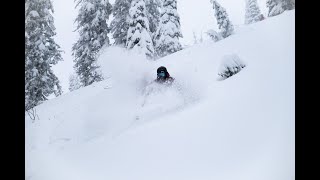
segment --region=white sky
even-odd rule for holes
[[[64,52],[62,55],[64,61],[60,62],[53,68],[61,83],[64,93],[68,92],[68,79],[70,74],[73,73],[73,59],[71,50],[72,46],[76,41],[78,36],[78,32],[73,32],[77,26],[73,23],[77,13],[75,6],[74,0],[52,0],[55,11],[53,15],[55,19],[55,24],[57,35],[55,38],[57,43],[59,44]],[[193,41],[193,33],[194,31],[199,38],[202,31],[203,35],[203,38],[206,38],[205,32],[209,29],[213,29],[218,30],[212,7],[210,0],[177,0],[177,6],[180,17],[181,30],[184,37],[181,39],[181,43],[185,45],[192,45]],[[245,6],[245,0],[217,0],[226,10],[230,19],[234,25],[238,25],[243,24],[244,20]],[[266,12],[266,0],[258,0],[259,5],[262,12],[264,15]],[[110,0],[110,3],[113,4],[115,0]]]

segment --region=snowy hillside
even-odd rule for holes
[[[38,117],[33,122],[26,113],[26,179],[31,180],[197,180],[294,180],[294,149],[295,55],[295,11],[293,10],[254,24],[237,28],[234,35],[218,42],[207,41],[152,62],[134,53],[115,47],[106,49],[102,52],[99,61],[105,80],[47,101],[36,107]],[[224,80],[217,80],[223,57],[235,53],[247,65],[240,72]],[[168,71],[175,79],[178,85],[171,88],[154,87],[155,91],[146,97],[144,91],[147,84],[156,78],[156,69],[162,65],[167,67]]]

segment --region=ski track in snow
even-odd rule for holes
[[[137,114],[132,118],[132,122],[126,127],[113,135],[113,139],[117,137],[129,130],[136,128],[146,123],[150,123],[175,113],[182,112],[186,108],[198,102],[199,98],[195,95],[181,86],[178,82],[174,82],[171,86],[163,85],[161,84],[151,83],[146,86],[142,89],[141,95],[139,98],[140,103],[136,103],[138,104],[137,111],[136,109]],[[173,99],[174,97],[176,103],[172,103]]]

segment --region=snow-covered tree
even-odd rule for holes
[[[75,22],[77,22],[77,29],[80,35],[78,41],[74,44],[72,48],[74,59],[75,64],[74,68],[80,79],[82,85],[86,86],[103,79],[101,74],[97,72],[98,65],[96,63],[97,58],[97,54],[102,47],[109,44],[109,39],[107,35],[109,32],[107,21],[111,12],[112,7],[108,0],[77,0],[77,4],[76,7],[80,6],[79,12]]]
[[[295,0],[282,0],[284,1],[283,6],[284,9],[287,10],[291,10],[295,8]]]
[[[204,42],[203,41],[203,39],[202,30],[199,36],[201,37],[199,37],[197,36],[195,31],[193,31],[193,44],[196,44]]]
[[[157,53],[158,56],[162,57],[167,55],[178,51],[182,49],[182,47],[179,41],[179,38],[183,37],[180,28],[180,18],[177,11],[177,1],[175,0],[163,0],[162,9],[160,17],[160,23],[157,31],[155,35],[155,49]]]
[[[268,11],[268,16],[270,17],[278,15],[282,13],[286,10],[291,10],[295,8],[295,1],[293,0],[267,0],[266,4],[269,10]]]
[[[25,109],[26,111],[46,100],[48,96],[54,93],[57,96],[62,93],[61,87],[58,79],[50,68],[62,60],[60,46],[55,41],[53,37],[56,35],[53,16],[52,15],[54,12],[51,0],[26,0],[25,3],[25,74]]]
[[[213,5],[213,10],[214,8],[215,12],[214,14],[217,20],[218,25],[220,30],[220,33],[223,38],[225,38],[233,34],[234,28],[230,20],[229,19],[228,15],[225,9],[215,0],[210,0]]]
[[[82,87],[80,80],[77,74],[71,74],[69,77],[69,88],[70,92],[78,89],[81,87]]]
[[[206,34],[215,42],[222,40],[224,38],[219,33],[211,29],[206,32]]]
[[[283,12],[283,10],[281,6],[278,2],[280,0],[267,0],[266,3],[266,5],[268,9],[268,17],[271,17],[279,14]]]
[[[263,15],[262,15],[258,5],[257,0],[246,0],[246,5],[245,10],[246,8],[245,15],[245,24],[249,24],[257,22],[263,20]]]
[[[153,58],[154,54],[154,49],[151,37],[150,34],[148,17],[147,19],[146,14],[146,8],[144,0],[133,0],[131,4],[131,8],[129,10],[130,16],[130,20],[129,27],[127,35],[127,42],[126,47],[129,49],[135,49],[144,54],[149,58]]]
[[[218,75],[220,76],[220,80],[223,80],[230,77],[239,72],[245,67],[246,67],[246,63],[245,63],[241,60],[237,54],[230,54],[223,56],[218,72],[219,72]]]
[[[203,32],[201,30],[199,42],[202,43],[203,41]]]
[[[196,35],[194,31],[193,32],[193,36],[194,42],[192,43],[197,44],[198,44],[197,36]]]
[[[156,31],[157,30],[160,19],[160,12],[161,4],[161,0],[145,0],[146,9],[147,11],[147,15],[149,23],[149,27],[151,34],[152,38],[153,36],[153,35]]]
[[[125,47],[127,38],[127,34],[129,27],[130,19],[129,8],[130,10],[132,0],[116,0],[114,5],[113,6],[113,14],[114,18],[111,23],[110,26],[112,35],[114,40],[115,40],[114,44],[117,45]],[[145,0],[146,13],[149,23],[149,29],[151,33],[151,37],[153,35],[157,28],[159,21],[160,12],[159,10],[161,6],[161,0]]]
[[[116,45],[125,46],[126,44],[127,37],[127,33],[129,28],[129,24],[130,18],[129,11],[131,3],[132,0],[116,0],[113,6],[113,7],[112,11],[114,19],[112,21],[110,25],[112,35],[114,40],[115,40],[114,44]]]

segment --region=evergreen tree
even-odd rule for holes
[[[220,72],[217,74],[221,77],[220,80],[223,80],[232,76],[236,74],[241,71],[245,66],[246,68],[246,64],[241,60],[237,54],[230,54],[223,56],[218,72]]]
[[[51,0],[26,0],[25,3],[25,74],[25,109],[26,111],[46,100],[48,96],[53,93],[57,96],[62,93],[61,87],[58,79],[50,68],[62,60],[60,46],[55,41],[53,37],[56,35],[53,16],[52,15],[54,12]]]
[[[140,53],[144,53],[148,58],[152,58],[154,55],[154,49],[151,37],[150,38],[149,22],[147,17],[146,16],[146,8],[144,0],[133,0],[131,4],[131,7],[129,11],[131,20],[130,21],[129,27],[127,35],[127,42],[126,47],[129,49],[137,49]]]
[[[79,12],[75,22],[78,22],[77,29],[75,29],[79,31],[80,36],[77,42],[73,45],[72,49],[73,53],[75,65],[74,68],[80,79],[82,85],[86,86],[103,79],[101,74],[97,72],[98,65],[96,63],[98,51],[105,45],[109,45],[109,39],[107,35],[109,32],[107,21],[111,12],[112,7],[108,0],[77,0],[77,4],[76,7],[80,6]]]
[[[217,42],[223,39],[223,38],[220,33],[218,33],[215,31],[211,29],[210,29],[205,33],[215,42]]]
[[[295,8],[295,1],[293,0],[267,0],[266,4],[269,10],[268,11],[268,16],[270,17],[278,15],[282,13],[286,10],[291,10]]]
[[[114,5],[113,6],[113,14],[114,18],[112,21],[110,26],[112,35],[114,40],[115,40],[114,45],[126,46],[127,34],[129,27],[130,20],[129,9],[130,9],[132,0],[116,0]],[[159,10],[161,6],[161,4],[160,0],[145,0],[146,12],[149,23],[149,27],[152,38],[156,30],[159,22],[160,11]]]
[[[213,5],[213,9],[215,10],[215,14],[214,14],[217,20],[218,25],[220,30],[220,33],[223,38],[225,38],[229,36],[233,33],[234,29],[234,28],[231,22],[228,17],[228,15],[225,9],[215,0],[211,0],[211,2]]]
[[[194,41],[193,44],[198,44],[198,39],[195,33],[195,31],[193,31],[193,37]]]
[[[112,21],[110,25],[112,35],[114,40],[115,40],[114,44],[116,45],[125,46],[126,44],[127,37],[127,33],[129,28],[129,24],[130,18],[129,11],[131,3],[132,0],[116,0],[114,5],[113,6],[113,15],[114,19]]]
[[[160,12],[161,4],[160,0],[145,0],[146,9],[147,11],[147,15],[149,23],[149,27],[151,34],[152,38],[154,36],[152,35],[156,32],[160,19]]]
[[[155,49],[157,53],[158,56],[162,57],[178,51],[182,49],[182,47],[179,41],[179,38],[183,37],[180,28],[180,18],[177,12],[177,1],[175,0],[163,0],[162,11],[160,17],[160,23],[157,31],[155,35]]]
[[[79,77],[78,78],[77,74],[72,74],[71,76],[70,74],[69,81],[69,90],[70,92],[78,89],[81,87],[82,87],[81,84]]]
[[[257,22],[262,20],[263,19],[263,15],[261,13],[258,5],[257,0],[246,0],[246,4],[245,19],[245,24],[249,24]]]
[[[284,1],[283,4],[283,9],[287,10],[291,10],[295,8],[295,0],[282,0]]]

